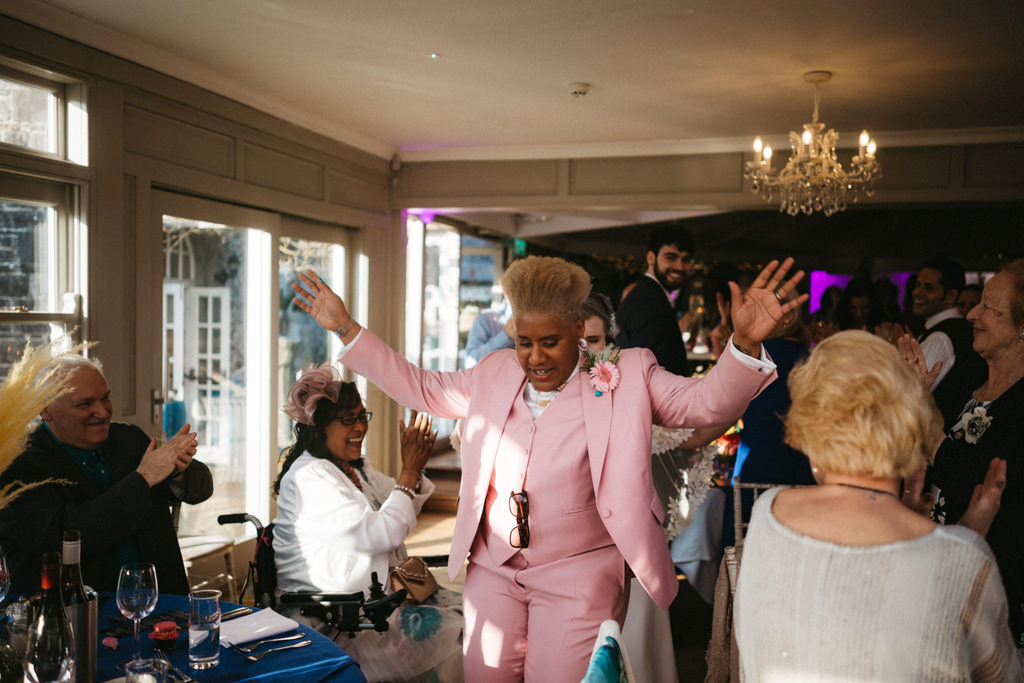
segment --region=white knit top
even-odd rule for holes
[[[755,505],[742,557],[735,608],[735,630],[740,656],[742,681],[903,681],[919,683],[957,681],[1023,681],[1022,663],[1007,625],[1007,606],[998,570],[987,544],[975,533],[963,527],[941,527],[918,539],[877,546],[843,546],[806,537],[782,525],[772,514],[771,507],[779,488],[763,494]]]

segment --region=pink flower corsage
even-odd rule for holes
[[[588,353],[582,368],[589,374],[591,386],[595,389],[595,396],[600,397],[603,393],[613,391],[620,384],[621,374],[617,365],[619,358],[619,349],[615,347],[607,347],[601,354]]]

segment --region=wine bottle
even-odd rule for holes
[[[96,662],[95,651],[97,635],[95,619],[90,613],[91,607],[95,612],[95,604],[91,604],[82,579],[80,560],[81,554],[81,535],[78,530],[70,529],[64,532],[62,552],[61,587],[61,594],[68,620],[71,626],[75,642],[75,665],[77,683],[94,683]]]
[[[34,622],[30,630],[24,667],[25,681],[29,683],[48,683],[52,682],[67,683],[75,681],[74,653],[74,640],[64,609],[60,588],[60,554],[53,552],[43,554],[42,565],[42,593]]]

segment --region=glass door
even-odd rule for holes
[[[179,535],[246,534],[242,525],[219,526],[215,520],[219,514],[247,512],[269,523],[269,490],[272,462],[270,416],[274,406],[273,344],[277,322],[271,308],[275,293],[276,264],[271,256],[280,218],[275,215],[156,191],[162,239],[162,351],[163,431],[169,438],[187,423],[198,433],[199,447],[197,458],[210,467],[214,480],[214,497],[197,506],[181,506]]]

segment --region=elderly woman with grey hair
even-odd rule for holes
[[[982,537],[995,514],[1006,478],[1006,462],[997,459],[975,491],[965,522],[973,528],[939,526],[900,500],[902,493],[919,486],[925,465],[942,436],[940,415],[924,386],[892,345],[867,332],[846,330],[816,345],[808,361],[790,373],[791,407],[786,418],[786,442],[807,454],[820,486],[766,491],[755,505],[743,554],[736,597],[735,618],[741,677],[747,681],[1020,681],[1022,665],[1007,623],[1007,604],[993,555]]]

